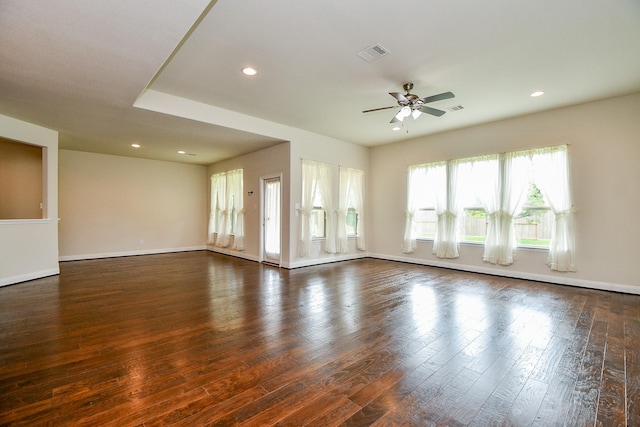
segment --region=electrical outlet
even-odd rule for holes
[[[144,244],[144,240],[142,239],[140,239],[139,242],[140,245],[143,245]]]

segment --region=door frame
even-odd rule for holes
[[[267,263],[281,267],[282,263],[282,218],[283,194],[282,190],[283,174],[280,173],[261,176],[260,179],[260,246],[259,261],[262,263]],[[279,258],[278,262],[271,261],[266,259],[265,254],[265,185],[267,181],[275,180],[278,179],[280,186],[280,204],[279,208],[280,212],[280,243]]]

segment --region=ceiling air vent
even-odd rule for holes
[[[374,45],[369,47],[357,53],[357,55],[363,59],[368,62],[372,62],[389,53],[389,51],[385,48],[379,44]]]
[[[458,111],[463,109],[465,108],[461,105],[456,105],[458,106],[451,107],[447,110],[454,112],[452,111]]]

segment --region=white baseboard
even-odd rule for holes
[[[208,251],[222,254],[236,257],[256,262],[260,262],[259,257],[245,253],[244,251],[240,251],[234,250],[227,248],[223,248],[212,246],[207,246],[206,248]]]
[[[370,256],[365,253],[355,253],[351,254],[338,255],[324,258],[314,259],[309,259],[299,260],[295,262],[291,263],[283,263],[282,267],[289,269],[292,269],[317,265],[326,264],[335,262],[366,258]]]
[[[585,288],[610,291],[633,294],[640,294],[640,287],[636,286],[605,282],[593,281],[568,277],[564,277],[523,272],[519,271],[511,271],[504,269],[497,270],[489,267],[474,266],[449,263],[445,261],[425,260],[407,257],[390,256],[385,254],[374,254],[370,253],[368,257],[379,259],[445,268],[454,270],[465,271],[484,274],[528,280]]]
[[[9,285],[28,281],[41,278],[60,274],[59,268],[54,268],[35,272],[31,272],[26,274],[8,277],[0,279],[0,287]]]
[[[206,250],[206,246],[195,246],[191,247],[170,248],[135,251],[112,252],[106,253],[89,254],[71,255],[59,257],[59,261],[70,261],[83,260],[107,258],[122,257],[131,256],[146,255],[167,253],[182,252],[202,250]]]

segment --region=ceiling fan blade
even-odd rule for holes
[[[384,110],[395,108],[398,106],[387,106],[389,107],[373,108],[375,109],[364,110],[361,112],[365,113]]]
[[[397,92],[390,92],[389,94],[397,100],[398,102],[403,103],[407,103],[411,102],[401,93]]]
[[[396,115],[394,115],[390,122],[391,123],[395,123],[399,121],[401,121],[397,119]]]
[[[429,103],[441,100],[453,98],[456,96],[451,92],[446,92],[444,93],[443,93],[427,97],[420,99],[425,103]]]
[[[445,114],[446,112],[442,110],[437,109],[426,106],[422,106],[420,109],[421,112],[424,113],[439,117]]]

